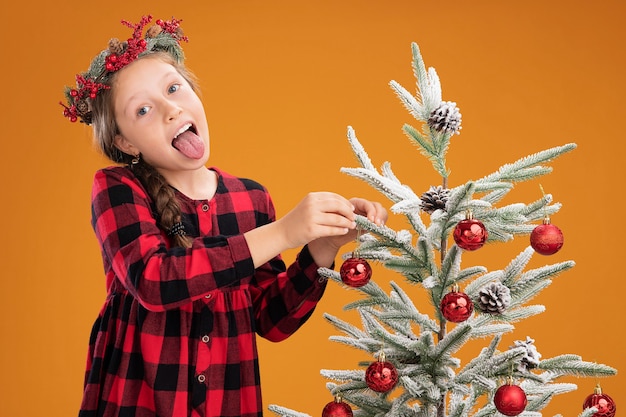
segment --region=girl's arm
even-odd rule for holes
[[[327,239],[316,244],[313,255],[319,266],[327,267],[331,265],[340,246],[340,238],[350,240],[349,231],[355,229],[354,216],[355,207],[352,202],[334,193],[320,192],[309,194],[293,209],[286,215],[278,220],[244,233],[256,268],[269,260],[288,249],[297,248],[321,238]],[[335,238],[339,240],[334,241],[328,238]]]
[[[296,261],[284,272],[280,272],[284,268],[279,256],[258,268],[250,288],[254,306],[257,333],[272,341],[280,341],[294,333],[310,316],[324,293],[326,279],[321,278],[317,272],[319,266],[331,267],[339,249],[342,245],[356,238],[355,226],[353,222],[354,212],[367,216],[370,220],[382,225],[387,217],[386,211],[379,204],[360,199],[349,200],[327,193],[309,195],[302,203],[286,216],[287,220],[282,224],[284,218],[254,230],[272,230],[275,225],[278,233],[287,233],[280,228],[294,225],[294,219],[300,219],[297,224],[301,226],[307,223],[305,219],[301,219],[297,213],[303,204],[316,203],[320,202],[323,207],[339,207],[338,212],[330,211],[331,215],[319,217],[329,219],[319,227],[326,235],[320,237],[306,245],[299,254]],[[333,216],[345,216],[349,221],[344,230],[337,230],[343,226],[341,218],[333,220]],[[250,246],[254,257],[255,250],[253,242]],[[268,196],[268,201],[270,205],[269,212],[274,212]],[[341,226],[333,226],[332,221],[336,221]],[[263,234],[252,233],[255,238]],[[344,207],[347,211],[341,214]],[[308,213],[316,213],[315,209]],[[312,230],[319,225],[313,225]]]
[[[119,279],[124,287],[148,310],[161,311],[178,307],[202,297],[212,291],[237,283],[243,278],[252,276],[255,270],[245,237],[241,234],[232,236],[207,236],[194,239],[191,248],[169,248],[166,240],[156,222],[145,191],[135,179],[125,173],[125,168],[113,168],[96,172],[92,193],[92,224],[102,249],[105,269],[109,280]]]
[[[256,325],[256,332],[261,336],[271,341],[276,342],[286,339],[303,325],[312,314],[326,287],[327,280],[319,276],[317,272],[318,267],[311,255],[306,245],[298,255],[296,260],[285,272],[284,265],[279,256],[257,269],[250,286],[250,292],[252,300]]]

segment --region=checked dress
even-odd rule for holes
[[[92,194],[92,225],[101,248],[106,280],[107,297],[91,332],[80,417],[201,417],[257,417],[262,415],[259,371],[255,333],[272,341],[280,341],[292,334],[308,319],[325,290],[326,282],[317,275],[317,267],[305,246],[288,270],[279,256],[255,270],[243,233],[275,220],[275,211],[269,193],[256,182],[235,177],[213,167],[218,179],[217,191],[211,200],[192,200],[176,191],[182,209],[185,232],[194,238],[192,248],[170,248],[167,236],[157,225],[151,200],[129,167],[111,167],[96,172]]]

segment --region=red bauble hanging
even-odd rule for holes
[[[598,384],[595,389],[593,394],[589,395],[585,400],[583,404],[583,410],[591,407],[595,407],[599,410],[592,417],[614,417],[616,413],[616,406],[614,401],[608,394],[603,394],[600,385]]]
[[[322,417],[352,417],[353,413],[351,408],[348,404],[343,402],[339,396],[337,396],[334,401],[327,403],[322,412]]]
[[[452,291],[446,294],[442,299],[440,305],[440,309],[445,319],[452,322],[459,323],[465,321],[472,315],[474,308],[473,302],[472,301],[467,294],[458,291],[458,286],[455,286]]]
[[[494,396],[494,405],[499,412],[507,416],[516,416],[523,412],[527,404],[527,398],[525,393],[522,388],[513,384],[509,379],[508,383],[499,387]]]
[[[562,231],[550,222],[550,219],[547,215],[544,219],[543,224],[536,226],[531,233],[530,238],[530,244],[537,253],[544,255],[551,255],[559,251],[563,245],[564,239]]]
[[[381,353],[378,360],[369,365],[365,373],[365,381],[370,389],[377,392],[388,392],[392,390],[398,381],[398,373],[395,367],[392,363],[386,361],[384,353]]]
[[[482,247],[487,239],[488,233],[483,223],[473,218],[471,211],[468,211],[465,219],[459,222],[455,227],[453,234],[454,242],[462,249],[470,251],[476,250]]]
[[[366,285],[369,281],[372,274],[372,270],[368,262],[364,259],[357,257],[352,257],[344,261],[340,269],[340,275],[343,282],[348,286],[356,288]]]

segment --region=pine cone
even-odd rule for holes
[[[444,210],[449,197],[449,190],[445,189],[441,186],[436,186],[438,187],[431,186],[427,192],[423,193],[420,199],[421,201],[420,207],[425,213],[431,214],[438,209]]]
[[[82,99],[78,101],[77,101],[75,105],[76,105],[76,109],[79,116],[83,116],[89,112],[89,105],[86,99]]]
[[[145,38],[154,38],[159,34],[161,33],[163,29],[158,25],[152,25],[146,32]]]
[[[534,344],[534,340],[527,336],[526,341],[515,341],[514,344],[511,348],[524,347],[526,348],[526,352],[519,365],[518,366],[518,370],[521,372],[527,372],[528,370],[536,368],[539,364],[541,356],[542,356],[537,350]]]
[[[178,27],[173,35],[176,39],[181,40],[184,38],[184,33],[182,29],[183,28]]]
[[[114,54],[118,55],[123,53],[124,47],[124,43],[120,41],[120,40],[116,38],[113,38],[109,40],[109,44],[108,48],[111,53]]]
[[[459,134],[461,127],[461,113],[454,102],[444,101],[436,109],[432,111],[427,122],[430,127],[436,131],[451,134]]]
[[[81,122],[86,124],[87,125],[91,125],[93,121],[93,115],[91,111],[88,111],[88,112],[81,116]]]
[[[488,284],[479,290],[478,300],[476,304],[481,311],[492,314],[502,314],[510,304],[511,300],[510,292],[509,288],[499,282],[493,282]]]

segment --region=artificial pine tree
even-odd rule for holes
[[[583,361],[579,356],[570,353],[543,360],[531,339],[519,340],[509,347],[499,347],[503,335],[514,330],[514,323],[543,312],[544,306],[527,303],[549,285],[555,276],[573,267],[573,260],[526,270],[536,243],[547,243],[554,254],[563,242],[542,242],[540,236],[501,270],[489,271],[482,266],[460,267],[463,251],[479,249],[484,242],[505,242],[518,235],[530,235],[537,226],[534,221],[547,219],[561,208],[549,194],[534,202],[497,206],[517,182],[532,180],[552,171],[544,164],[575,148],[576,144],[568,144],[539,152],[504,165],[494,173],[449,189],[445,156],[451,139],[461,128],[461,115],[455,103],[442,101],[440,82],[434,68],[426,69],[417,44],[412,44],[413,68],[418,90],[415,96],[393,80],[390,85],[408,110],[422,125],[421,131],[407,124],[402,129],[442,177],[442,184],[418,195],[394,175],[387,161],[378,172],[352,130],[348,127],[348,139],[361,167],[341,169],[344,173],[365,181],[391,200],[393,213],[404,216],[413,230],[395,230],[370,223],[363,217],[357,217],[358,228],[366,232],[358,242],[358,259],[374,261],[399,274],[410,284],[419,284],[427,293],[434,307],[434,318],[422,312],[398,283],[390,282],[391,290],[388,295],[372,278],[369,282],[351,286],[365,296],[345,307],[359,311],[362,328],[327,314],[325,318],[344,334],[330,339],[369,353],[373,359],[360,370],[322,370],[322,375],[331,380],[326,386],[337,399],[322,412],[324,417],[352,415],[344,410],[349,403],[356,416],[476,417],[498,415],[538,416],[553,396],[575,390],[576,384],[555,382],[561,376],[606,376],[616,374],[615,369],[605,365]],[[464,364],[454,356],[470,339],[487,337],[490,341],[475,358]],[[284,417],[303,417],[307,415],[272,404],[270,410]],[[320,274],[339,283],[343,280],[338,272],[321,268]],[[591,416],[599,410],[589,407],[580,416]]]

